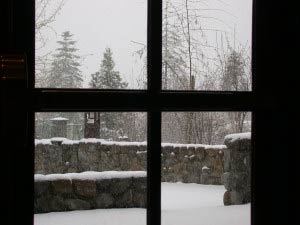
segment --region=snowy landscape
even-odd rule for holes
[[[172,183],[162,183],[162,224],[165,225],[244,225],[250,225],[250,204],[228,206],[224,206],[223,201],[223,196],[225,189],[223,185],[210,185],[194,184]],[[146,209],[133,208],[131,209],[105,209],[87,210],[64,212],[56,212],[34,215],[34,224],[37,225],[122,225],[146,225]]]

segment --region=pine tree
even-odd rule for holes
[[[114,70],[115,64],[112,56],[112,52],[110,48],[106,48],[105,53],[104,51],[103,57],[100,68],[100,71],[95,73],[91,75],[92,77],[91,81],[90,82],[90,86],[91,88],[104,89],[123,89],[127,87],[129,85],[125,82],[123,82],[119,72]]]
[[[102,62],[101,60],[100,70],[96,72],[91,75],[91,80],[89,84],[90,88],[101,89],[124,89],[129,85],[125,82],[123,82],[119,72],[115,70],[115,63],[113,59],[113,55],[110,48],[106,48],[105,53],[104,51]],[[100,123],[100,137],[106,139],[112,139],[117,140],[119,136],[127,135],[123,131],[124,124],[126,120],[126,115],[123,113],[99,113],[101,125]]]
[[[82,78],[82,74],[79,68],[80,66],[79,60],[80,56],[76,55],[76,51],[78,50],[75,46],[76,41],[71,40],[73,35],[68,31],[66,31],[61,34],[62,40],[57,42],[60,46],[56,50],[57,53],[53,55],[53,60],[49,74],[48,87],[53,88],[81,88],[83,80]]]
[[[72,34],[68,31],[66,31],[61,34],[62,40],[58,41],[57,42],[59,46],[56,50],[55,54],[53,55],[53,59],[48,76],[47,83],[47,87],[54,88],[80,88],[83,82],[81,69],[79,69],[80,65],[79,61],[80,57],[75,53],[79,50],[75,47],[76,41],[72,40]],[[82,123],[83,117],[83,113],[59,113],[59,116],[65,117],[69,119],[68,124],[78,124]]]

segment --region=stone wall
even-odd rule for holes
[[[225,205],[230,205],[243,204],[251,202],[251,133],[243,133],[239,134],[235,134],[227,135],[224,142],[228,148],[224,150],[224,168],[225,172],[223,176],[224,184],[227,191],[225,192],[223,200]]]
[[[181,144],[162,144],[162,181],[171,182],[195,183],[204,184],[222,184],[222,180],[221,178],[224,171],[223,167],[224,163],[223,157],[224,153],[225,146],[221,145],[195,145],[191,144],[187,145]]]
[[[144,171],[118,172],[91,172],[62,174],[40,175],[35,175],[34,192],[34,213],[39,213],[54,212],[76,210],[82,210],[108,208],[146,208],[146,198],[147,194],[146,189],[147,182],[146,178],[146,174]]]
[[[146,171],[147,150],[146,142],[111,142],[99,139],[83,139],[79,141],[73,141],[63,138],[53,138],[51,139],[36,140],[35,145],[35,174],[41,174],[64,173],[78,173],[86,171]],[[221,178],[224,172],[223,165],[224,161],[223,157],[226,146],[222,145],[178,144],[162,143],[162,181],[173,182],[195,183],[208,184],[222,184]]]

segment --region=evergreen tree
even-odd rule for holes
[[[96,72],[91,75],[91,80],[89,84],[90,88],[101,89],[124,89],[129,85],[125,82],[123,82],[119,72],[115,70],[115,63],[113,59],[112,52],[110,48],[106,48],[103,57],[102,62],[101,60],[100,70]],[[105,139],[109,139],[118,140],[118,137],[126,135],[123,131],[125,124],[126,118],[126,114],[122,113],[99,113],[100,119],[100,137]]]
[[[76,41],[71,40],[73,35],[68,31],[66,31],[61,34],[62,40],[56,42],[60,45],[56,50],[57,53],[53,55],[53,60],[49,74],[48,87],[53,88],[81,88],[83,80],[82,78],[82,74],[79,68],[80,66],[79,60],[80,56],[76,55],[76,51],[78,50],[75,46]]]
[[[106,48],[105,53],[104,51],[103,57],[100,68],[100,71],[95,73],[91,75],[92,77],[91,81],[90,82],[90,86],[91,88],[104,89],[123,89],[127,87],[129,85],[125,82],[123,82],[119,72],[114,70],[115,64],[112,56],[112,52],[110,48]]]
[[[57,42],[59,46],[56,50],[55,54],[53,55],[53,59],[48,75],[47,83],[47,87],[54,88],[80,88],[83,82],[81,69],[79,69],[80,65],[79,61],[80,57],[75,53],[79,50],[75,46],[76,42],[72,38],[73,35],[68,31],[66,31],[61,34],[62,40],[58,41]],[[82,123],[83,117],[83,113],[62,113],[62,112],[55,116],[60,116],[64,117],[68,119],[68,124],[78,124]]]

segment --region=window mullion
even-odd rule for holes
[[[148,134],[147,138],[148,142],[148,150],[147,173],[148,180],[147,184],[147,188],[148,192],[147,197],[147,225],[156,224],[160,225],[161,221],[161,156],[160,152],[161,146],[161,112],[155,111],[149,111],[148,114]]]
[[[161,115],[158,99],[160,99],[161,89],[161,80],[162,56],[162,1],[152,0],[148,0],[148,16],[147,39],[147,47],[148,45],[147,57],[148,89],[149,99],[155,100],[149,104],[148,119],[148,140],[147,138],[148,146],[147,176],[148,178],[147,187],[147,225],[161,225],[161,154]]]

